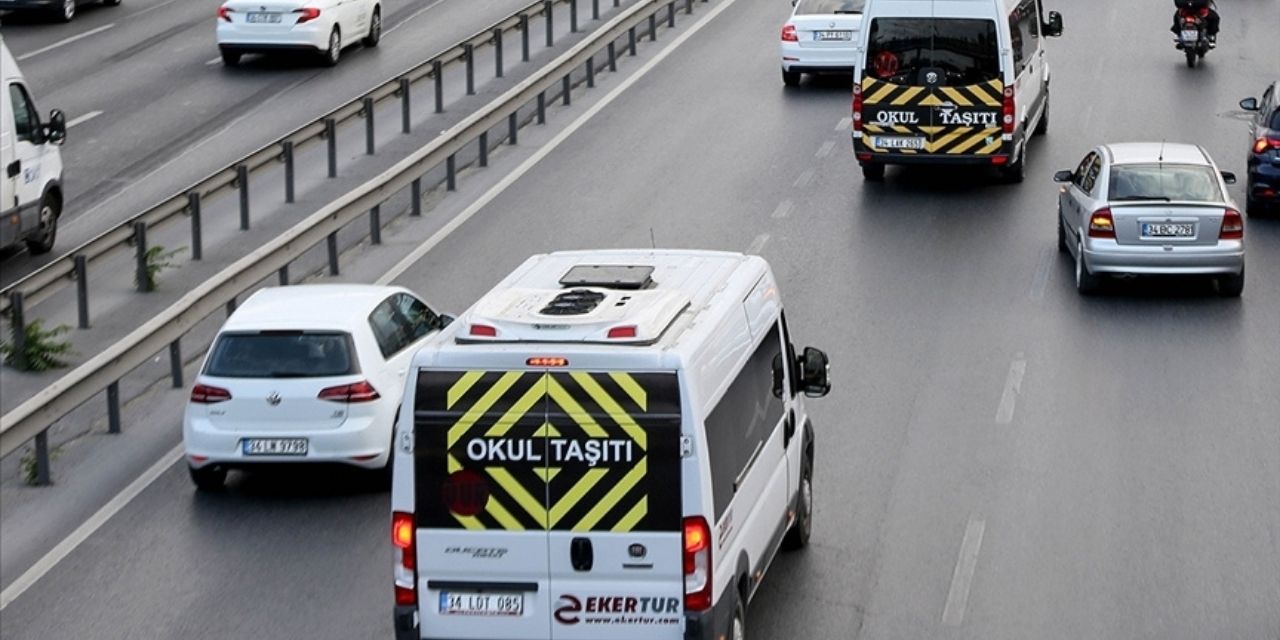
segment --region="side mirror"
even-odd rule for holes
[[[1056,172],[1053,176],[1053,181],[1060,183],[1071,183],[1074,179],[1074,172],[1070,170],[1062,170]]]
[[[1063,29],[1063,19],[1061,14],[1055,10],[1048,13],[1048,22],[1043,26],[1044,35],[1051,37],[1058,37],[1062,35]]]
[[[1239,102],[1239,106],[1244,110],[1249,111],[1258,111],[1259,107],[1257,99],[1254,97],[1249,97]]]
[[[799,360],[797,368],[800,374],[800,385],[807,397],[822,397],[827,395],[831,388],[829,376],[829,361],[827,355],[822,351],[813,347],[806,347]]]
[[[443,329],[453,323],[456,319],[456,317],[448,314],[438,314],[438,328]]]
[[[790,4],[791,4],[792,7],[794,7],[798,4],[798,0],[791,0]]]
[[[50,113],[48,125],[45,126],[45,136],[46,140],[52,143],[60,145],[64,143],[66,138],[66,122],[65,115],[60,109],[53,109]]]
[[[1237,182],[1236,176],[1233,172],[1221,171],[1221,175],[1225,183],[1229,185],[1234,184]]]

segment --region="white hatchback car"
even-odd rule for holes
[[[229,469],[268,463],[335,462],[378,470],[389,465],[393,427],[403,392],[405,375],[416,348],[453,320],[436,313],[414,294],[403,288],[366,285],[301,285],[262,289],[247,299],[230,317],[218,333],[196,379],[184,417],[183,438],[192,479],[200,490],[220,489]]]
[[[782,74],[785,86],[799,85],[802,73],[852,73],[857,61],[857,33],[861,27],[864,0],[793,0],[794,8],[790,18],[781,30],[781,44]]]
[[[327,66],[337,65],[344,48],[358,41],[367,47],[376,47],[380,40],[382,31],[381,5],[377,0],[230,0],[220,6],[217,13],[216,38],[224,63],[230,66],[238,65],[242,55],[248,53],[269,53],[277,51],[302,51],[319,53]]]

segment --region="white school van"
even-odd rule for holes
[[[1043,0],[868,0],[864,8],[859,52],[854,72],[851,140],[865,179],[882,180],[887,164],[976,164],[997,167],[1008,182],[1023,180],[1028,139],[1048,130],[1050,70],[1045,51],[1045,39],[1062,34],[1062,16],[1057,12],[1044,13]]]
[[[397,426],[392,493],[396,638],[403,639],[570,640],[740,639],[745,632],[746,608],[779,548],[805,546],[812,527],[814,434],[804,401],[828,392],[827,356],[813,347],[795,352],[777,284],[765,260],[733,252],[639,251],[560,252],[533,256],[416,354]]]
[[[0,82],[4,87],[4,96],[0,98],[0,172],[0,237],[0,250],[24,242],[32,254],[46,253],[52,249],[56,238],[57,223],[62,209],[62,166],[59,149],[66,137],[65,116],[54,108],[47,123],[43,124],[21,71],[8,48],[0,37]]]

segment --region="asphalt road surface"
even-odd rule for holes
[[[1050,42],[1053,120],[1048,137],[1032,140],[1026,184],[1008,187],[979,171],[891,170],[884,184],[863,184],[848,145],[848,82],[833,80],[784,91],[774,56],[786,5],[739,0],[398,279],[449,308],[463,308],[532,252],[580,248],[660,245],[757,251],[770,260],[782,284],[794,338],[830,352],[836,385],[830,397],[812,404],[819,439],[814,546],[779,558],[749,610],[749,638],[887,638],[1210,638],[1275,639],[1280,635],[1280,348],[1280,220],[1249,220],[1249,278],[1242,300],[1220,300],[1207,283],[1182,281],[1123,281],[1099,298],[1080,298],[1071,284],[1069,260],[1055,251],[1053,170],[1070,167],[1097,142],[1150,139],[1199,142],[1227,169],[1243,173],[1247,139],[1235,104],[1275,76],[1280,5],[1266,0],[1224,5],[1222,42],[1200,69],[1188,70],[1166,33],[1170,8],[1083,0],[1064,6],[1066,36]],[[8,638],[390,638],[391,583],[387,493],[360,474],[321,472],[243,477],[225,495],[195,495],[181,467],[174,467],[3,612]]]

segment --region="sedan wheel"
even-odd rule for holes
[[[341,56],[341,34],[336,26],[330,35],[328,48],[325,53],[324,60],[324,64],[331,67],[337,65]]]
[[[1077,242],[1077,254],[1075,264],[1075,279],[1078,292],[1083,295],[1091,295],[1097,292],[1101,284],[1101,278],[1089,272],[1087,267],[1084,262],[1084,251],[1082,242]]]
[[[1245,273],[1243,267],[1239,274],[1222,276],[1218,278],[1217,283],[1219,295],[1223,297],[1238,297],[1242,295],[1245,278]]]
[[[1066,236],[1065,225],[1060,211],[1057,217],[1057,239],[1058,251],[1061,253],[1067,253],[1069,249]]]
[[[76,13],[76,0],[63,0],[57,18],[63,22],[71,22]]]
[[[382,27],[380,14],[380,10],[375,8],[370,20],[370,26],[369,31],[366,37],[362,39],[362,44],[369,49],[375,47],[379,44],[382,32]]]

